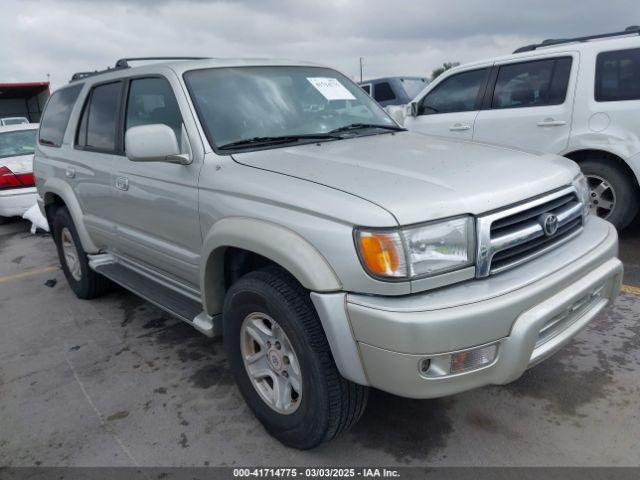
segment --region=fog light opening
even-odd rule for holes
[[[495,360],[497,352],[497,343],[457,353],[451,355],[450,369],[450,373],[453,374],[461,373],[481,368],[490,364]]]
[[[431,360],[427,358],[428,359],[422,359],[419,364],[419,369],[422,374],[426,374],[428,371],[431,365]]]

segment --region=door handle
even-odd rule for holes
[[[550,126],[562,126],[566,124],[566,121],[562,120],[555,120],[551,118],[548,118],[542,121],[538,122],[537,121],[537,126],[541,127]]]
[[[67,178],[75,178],[76,172],[74,167],[68,166],[66,168],[65,174]]]
[[[129,188],[129,182],[128,178],[120,176],[116,178],[115,184],[116,188],[123,191],[127,191]]]
[[[472,128],[468,125],[463,124],[459,123],[458,123],[451,125],[449,128],[450,131],[466,131],[471,129]]]

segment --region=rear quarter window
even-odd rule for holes
[[[40,124],[39,143],[48,146],[60,147],[62,143],[72,109],[79,94],[82,88],[82,84],[55,91],[48,101]]]
[[[640,48],[603,52],[598,55],[596,61],[595,94],[596,101],[603,102],[612,101],[635,100],[640,99]]]

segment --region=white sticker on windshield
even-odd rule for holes
[[[355,100],[355,97],[337,79],[328,77],[307,77],[307,80],[328,100]]]

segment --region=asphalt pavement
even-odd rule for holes
[[[558,354],[530,370],[513,384],[483,388],[438,400],[408,400],[373,390],[365,416],[351,432],[312,451],[300,452],[282,446],[265,432],[245,405],[231,377],[221,342],[207,338],[121,288],[98,300],[82,301],[73,295],[60,271],[53,242],[48,235],[31,235],[25,222],[14,222],[0,227],[0,466],[64,466],[343,465],[457,465],[461,466],[514,465],[640,466],[640,405],[640,224],[621,235],[621,257],[625,264],[625,288],[614,304]]]

